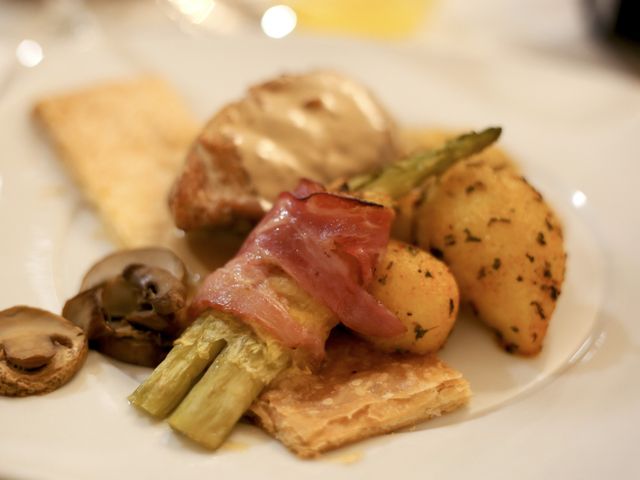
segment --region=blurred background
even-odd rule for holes
[[[0,0],[0,69],[17,55],[18,59],[31,55],[31,63],[37,58],[37,45],[60,36],[76,36],[79,42],[90,42],[95,36],[104,34],[116,37],[120,31],[143,30],[169,24],[189,35],[213,34],[220,35],[240,34],[261,35],[275,39],[299,35],[318,35],[349,36],[420,46],[445,45],[450,48],[516,48],[533,50],[570,61],[598,63],[607,67],[640,72],[640,1],[633,0],[307,0]]]

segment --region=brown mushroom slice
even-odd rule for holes
[[[131,265],[123,271],[122,276],[129,284],[139,289],[142,293],[144,299],[148,302],[150,307],[159,315],[170,315],[182,309],[186,304],[186,300],[187,290],[185,284],[168,271],[164,269],[146,265]]]
[[[137,262],[138,258],[126,254],[126,262],[118,261],[119,265],[126,264],[123,269],[96,286],[84,291],[67,301],[63,310],[63,316],[84,329],[89,340],[90,347],[123,362],[146,366],[155,366],[165,357],[173,341],[186,328],[185,313],[187,290],[184,280],[185,275],[180,279],[164,268],[153,266],[143,265]],[[98,263],[104,265],[104,260]]]
[[[108,312],[102,305],[103,291],[101,286],[80,293],[66,302],[63,311],[63,316],[82,328],[86,333],[91,348],[122,362],[138,365],[152,367],[157,365],[166,356],[172,342],[172,337],[160,334],[160,330],[170,330],[168,322],[152,311],[135,312],[127,316],[125,320],[112,320]]]
[[[105,257],[94,265],[91,268],[84,277],[81,286],[80,291],[84,291],[94,287],[120,275],[127,266],[134,264],[145,265],[151,267],[155,267],[163,269],[167,271],[180,281],[186,282],[187,271],[183,263],[170,249],[158,247],[149,247],[147,248],[141,248],[117,251]]]
[[[113,334],[113,329],[107,324],[105,312],[102,306],[102,300],[103,290],[99,286],[82,292],[67,301],[63,307],[62,316],[72,322],[84,331],[87,339],[90,339]]]
[[[82,366],[87,354],[87,342],[83,330],[64,318],[47,311],[25,306],[16,306],[0,312],[0,395],[11,396],[25,396],[50,392],[67,383]]]
[[[110,317],[123,317],[140,308],[140,304],[144,302],[143,293],[139,287],[133,284],[121,275],[106,281],[95,288],[101,290],[101,305],[108,313]]]
[[[139,330],[130,325],[125,322],[115,322],[119,324],[114,326],[114,334],[110,336],[103,336],[91,341],[92,345],[95,349],[108,356],[115,359],[126,363],[148,367],[155,367],[165,358],[172,346],[172,340],[155,332]]]
[[[131,313],[124,318],[129,324],[135,328],[164,333],[172,330],[170,322],[152,310],[147,310],[143,311],[139,311]]]

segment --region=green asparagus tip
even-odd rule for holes
[[[351,179],[347,184],[349,191],[365,191],[382,193],[396,199],[401,197],[424,182],[430,176],[440,174],[452,165],[458,161],[480,152],[495,142],[500,136],[502,131],[501,127],[490,127],[482,131],[467,133],[447,142],[439,149],[418,152],[404,159],[392,164],[373,174],[360,175]]]

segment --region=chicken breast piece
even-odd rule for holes
[[[368,90],[353,80],[332,72],[319,71],[302,75],[285,75],[250,88],[244,98],[225,107],[209,121],[193,146],[180,177],[175,184],[170,199],[170,206],[177,226],[186,230],[197,228],[228,225],[242,219],[254,220],[261,215],[259,199],[273,200],[280,192],[293,188],[301,176],[324,183],[339,177],[346,177],[375,168],[396,159],[400,154],[397,128],[391,118]]]

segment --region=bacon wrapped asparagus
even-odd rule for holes
[[[481,132],[461,136],[437,150],[417,154],[375,173],[357,177],[346,183],[345,195],[326,192],[319,184],[303,181],[294,192],[281,194],[271,210],[249,236],[235,258],[206,278],[191,306],[191,313],[198,318],[176,343],[167,357],[129,398],[133,405],[159,418],[166,417],[173,428],[211,450],[217,448],[263,388],[293,362],[313,362],[322,359],[325,340],[338,321],[365,336],[389,337],[405,331],[404,324],[367,291],[378,259],[385,250],[393,217],[392,209],[350,197],[352,193],[369,192],[397,199],[419,185],[428,177],[442,172],[452,164],[484,149],[500,136],[500,128],[490,128]]]

